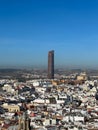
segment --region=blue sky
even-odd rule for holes
[[[38,67],[42,67],[47,66],[47,54],[50,49],[55,50],[55,65],[59,67],[80,68],[78,67],[93,68],[98,68],[98,0],[1,0],[0,3],[0,61],[0,67],[29,67],[33,66]]]

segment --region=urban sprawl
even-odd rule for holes
[[[54,51],[50,51],[48,54],[48,73],[47,75],[47,71],[41,71],[34,70],[32,74],[30,71],[24,71],[22,74],[18,69],[17,75],[15,78],[14,72],[12,76],[9,76],[9,70],[5,76],[5,72],[0,73],[0,130],[98,130],[98,78],[97,74],[89,75],[86,72],[82,71],[77,71],[77,70],[73,72],[67,73],[63,71],[63,74],[60,70],[56,71],[54,69]]]

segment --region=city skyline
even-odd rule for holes
[[[98,52],[97,47],[98,49],[98,15],[97,17],[98,11],[98,1],[86,0],[59,0],[41,0],[43,1],[38,0],[34,1],[30,0],[11,0],[9,1],[5,0],[0,2],[0,68],[14,68],[16,67],[20,68],[37,67],[42,68],[47,67],[47,53],[50,49],[55,51],[55,67],[76,68],[98,68],[98,57],[97,59]]]

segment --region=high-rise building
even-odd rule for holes
[[[52,50],[53,51],[49,51],[48,54],[48,78],[50,79],[54,79],[54,51]]]

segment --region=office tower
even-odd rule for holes
[[[54,51],[52,50],[53,51],[49,51],[48,54],[48,78],[50,79],[54,79]]]

